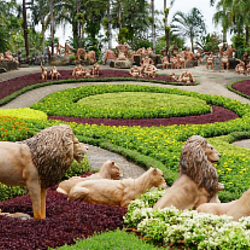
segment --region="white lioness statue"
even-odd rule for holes
[[[219,204],[213,203],[207,203],[200,205],[197,209],[198,212],[211,213],[211,214],[220,215],[225,215],[232,216],[234,221],[239,221],[240,218],[250,216],[250,189],[247,190],[247,191],[243,193],[241,197],[237,200],[232,201],[227,203],[217,203]]]
[[[73,177],[67,180],[63,181],[59,184],[59,186],[56,191],[64,194],[69,195],[71,188],[81,181],[91,180],[98,179],[109,179],[118,180],[123,176],[118,166],[114,161],[108,160],[107,160],[101,167],[99,172],[88,177],[83,178],[81,177]]]
[[[156,168],[150,168],[149,170],[136,179],[112,180],[102,179],[104,180],[89,180],[80,182],[74,186],[71,190],[69,195],[69,199],[74,200],[78,199],[86,202],[90,202],[95,204],[99,203],[104,204],[115,205],[123,207],[128,207],[129,203],[141,194],[145,193],[149,189],[153,187],[159,187],[164,188],[166,187],[166,183],[163,177],[162,171]]]

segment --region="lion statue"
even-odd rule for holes
[[[114,161],[108,160],[101,166],[101,167],[99,172],[88,177],[83,178],[81,177],[73,177],[60,183],[59,186],[56,191],[64,194],[69,195],[71,188],[81,181],[99,179],[109,179],[118,180],[123,176],[118,166]]]
[[[96,204],[98,203],[102,204],[117,205],[115,206],[127,207],[131,201],[142,194],[146,192],[153,187],[159,187],[164,188],[166,187],[166,183],[163,177],[162,171],[156,168],[151,168],[136,179],[110,180],[106,179],[98,180],[88,180],[80,182],[74,186],[71,190],[69,194],[69,200],[79,200]]]
[[[0,155],[2,156],[0,159],[0,182],[6,185],[15,186],[27,186],[32,203],[34,219],[42,219],[46,217],[46,198],[47,188],[58,184],[68,168],[70,167],[74,159],[78,162],[81,162],[88,148],[84,144],[80,143],[69,126],[65,125],[59,125],[44,129],[32,138],[22,141],[16,142],[0,142]]]
[[[195,135],[188,139],[182,149],[179,167],[179,174],[177,179],[174,183],[171,188],[167,190],[163,197],[154,205],[153,209],[169,207],[172,205],[181,210],[188,209],[196,209],[201,203],[215,202],[219,202],[217,195],[218,191],[224,190],[224,185],[219,183],[217,171],[213,164],[218,162],[221,155],[215,150],[213,146],[208,143],[205,138]]]
[[[249,189],[245,192],[244,192],[240,198],[227,203],[209,203],[201,204],[197,209],[198,212],[208,213],[218,215],[225,215],[232,216],[234,221],[238,221],[243,217],[245,217],[250,216],[250,208],[249,204],[250,194],[250,189]]]

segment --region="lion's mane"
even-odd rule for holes
[[[56,185],[61,179],[64,175],[66,171],[71,165],[73,161],[74,157],[74,142],[76,138],[72,130],[69,126],[65,125],[60,125],[47,128],[43,130],[31,138],[17,143],[28,145],[31,151],[32,159],[33,164],[37,167],[39,175],[41,179],[41,188],[47,188]]]
[[[189,177],[197,184],[199,188],[205,188],[212,197],[217,191],[218,187],[218,176],[216,168],[213,165],[207,158],[205,154],[205,148],[208,143],[205,138],[195,135],[189,138],[184,145],[182,149],[181,157],[179,167],[179,176],[183,174],[187,175]]]

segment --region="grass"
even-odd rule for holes
[[[101,234],[97,233],[92,237],[87,239],[81,240],[77,240],[77,244],[76,245],[68,246],[67,245],[60,247],[59,247],[55,249],[62,250],[151,250],[164,249],[162,248],[157,248],[150,244],[147,244],[145,240],[140,239],[133,233],[128,234],[124,231],[118,230],[114,231],[109,231]]]
[[[195,108],[200,106],[203,107],[207,105],[206,102],[200,99],[191,97],[176,95],[172,94],[158,93],[136,92],[119,92],[117,93],[111,93],[99,94],[92,96],[86,97],[80,100],[76,103],[83,105],[88,108],[120,108],[124,107],[145,109],[164,108],[169,110],[174,109],[181,109],[186,108],[190,109]]]

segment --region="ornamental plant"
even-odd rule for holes
[[[250,231],[249,229],[250,221],[249,217],[242,217],[239,222],[234,222],[231,217],[226,215],[220,216],[202,213],[197,213],[197,211],[184,210],[184,211],[179,210],[172,206],[164,209],[153,209],[149,204],[148,200],[152,200],[152,197],[159,198],[160,194],[158,190],[154,192],[143,194],[142,199],[137,199],[131,202],[124,218],[124,222],[127,227],[137,227],[137,231],[141,233],[143,237],[154,243],[162,245],[177,245],[181,244],[186,249],[233,249],[248,249],[250,246]]]

